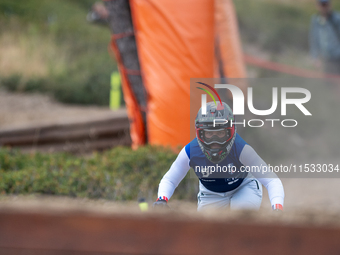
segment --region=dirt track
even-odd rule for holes
[[[321,225],[326,226],[340,227],[340,210],[330,209],[322,210],[322,208],[303,206],[293,207],[291,196],[287,196],[285,211],[281,214],[273,213],[267,200],[263,203],[259,212],[246,212],[224,210],[218,211],[205,211],[202,213],[197,212],[196,207],[196,203],[176,200],[172,200],[168,203],[172,209],[170,213],[171,217],[179,218],[188,220],[202,218],[213,221],[237,220],[241,220],[245,223],[257,222],[264,223],[280,222],[279,223],[300,225],[317,226]],[[144,215],[139,209],[137,201],[123,202],[117,202],[101,199],[95,200],[84,198],[75,198],[35,195],[22,195],[16,196],[12,195],[10,196],[0,196],[0,212],[10,210],[29,213],[32,212],[66,214],[74,212],[81,212],[99,215],[107,215],[126,214],[134,217]],[[169,214],[168,210],[162,211],[156,211],[152,210],[152,201],[148,201],[149,209],[145,214],[149,215]]]
[[[99,107],[91,106],[89,107],[64,105],[52,100],[47,96],[36,94],[15,94],[0,90],[0,129],[16,128],[26,126],[35,126],[39,124],[54,123],[67,123],[68,121],[81,120],[112,115],[112,111],[106,107]],[[285,205],[285,210],[290,211],[317,211],[322,214],[323,211],[334,212],[340,212],[340,179],[282,179],[286,194]],[[266,209],[270,209],[269,201],[266,190],[264,190],[264,196],[262,208]]]
[[[18,128],[50,124],[55,124],[71,122],[75,120],[80,121],[96,118],[100,118],[112,115],[112,111],[107,107],[65,105],[57,102],[45,95],[37,94],[31,94],[11,93],[0,89],[0,129]]]

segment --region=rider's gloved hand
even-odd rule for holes
[[[274,212],[283,212],[283,206],[280,204],[275,204],[271,206],[273,207],[272,208]]]
[[[167,205],[168,200],[167,198],[163,196],[164,197],[160,197],[156,200],[157,201],[153,203],[153,207],[156,208],[169,208],[168,203]]]

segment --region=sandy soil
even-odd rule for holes
[[[290,211],[312,211],[321,213],[326,212],[340,212],[340,179],[333,179],[329,178],[319,179],[320,178],[310,179],[297,178],[293,179],[282,179],[283,184],[285,191],[285,210]],[[263,201],[262,207],[269,207],[269,200],[267,197],[267,193],[268,192],[264,191],[265,195]]]
[[[64,123],[78,121],[85,121],[89,119],[99,119],[116,114],[107,107],[89,106],[83,106],[65,105],[57,102],[45,95],[37,94],[29,94],[11,93],[0,89],[0,130],[42,125]],[[125,114],[125,110],[123,109],[118,112],[121,114]]]
[[[320,209],[310,210],[306,207],[300,207],[300,210],[290,208],[281,213],[274,213],[268,208],[262,207],[259,212],[249,211],[225,211],[213,210],[201,212],[196,212],[196,205],[192,203],[180,201],[171,201],[172,210],[153,210],[150,201],[148,211],[141,212],[137,202],[127,202],[125,203],[102,200],[95,200],[76,198],[41,196],[29,195],[31,196],[0,196],[0,213],[3,211],[15,211],[34,212],[67,215],[74,212],[107,216],[122,215],[130,215],[134,217],[153,216],[151,217],[166,215],[167,218],[173,217],[186,220],[203,219],[214,221],[232,221],[236,220],[244,224],[249,223],[274,223],[298,225],[317,226],[340,227],[340,216],[339,211],[329,210],[331,211],[324,211]]]
[[[271,209],[269,199],[265,190],[262,205],[259,212],[255,212],[215,211],[210,211],[206,213],[196,213],[196,203],[174,200],[170,200],[169,204],[177,216],[186,218],[199,217],[203,217],[214,220],[235,219],[243,218],[246,220],[264,222],[282,221],[283,223],[323,225],[334,226],[332,225],[340,226],[340,206],[339,202],[340,196],[340,188],[339,181],[335,179],[282,179],[285,190],[285,203],[284,212],[278,216],[273,213]],[[124,202],[117,202],[100,199],[94,200],[83,198],[74,198],[36,195],[21,195],[17,196],[13,195],[7,196],[2,195],[0,198],[0,210],[9,209],[29,211],[41,211],[65,213],[75,211],[82,211],[109,215],[117,213],[137,215],[141,214],[137,201]],[[152,208],[152,201],[148,201],[149,207],[148,213],[156,213]]]

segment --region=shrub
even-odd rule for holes
[[[18,74],[13,74],[6,77],[1,77],[0,82],[1,85],[10,91],[15,91],[19,90],[20,85],[22,77]]]
[[[169,149],[160,147],[146,146],[135,150],[125,147],[117,147],[102,153],[95,153],[89,157],[80,157],[65,153],[49,154],[42,154],[38,153],[30,154],[24,154],[17,150],[9,149],[4,148],[0,149],[0,194],[25,194],[34,193],[78,197],[101,198],[119,201],[131,200],[135,200],[139,197],[146,197],[154,200],[157,195],[158,184],[164,174],[169,168],[176,157],[175,153]],[[190,178],[188,174],[176,190],[175,194],[175,198],[184,199],[195,199],[197,186],[197,178]]]

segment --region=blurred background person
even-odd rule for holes
[[[319,68],[323,67],[324,72],[334,74],[340,74],[340,14],[332,10],[331,1],[329,0],[317,0],[318,14],[314,15],[311,20],[310,37],[310,49],[311,55],[315,62],[315,66]]]
[[[87,15],[87,20],[90,22],[106,25],[108,24],[108,21],[109,13],[107,9],[102,1],[97,1],[99,2],[94,3],[92,7],[90,12]]]

